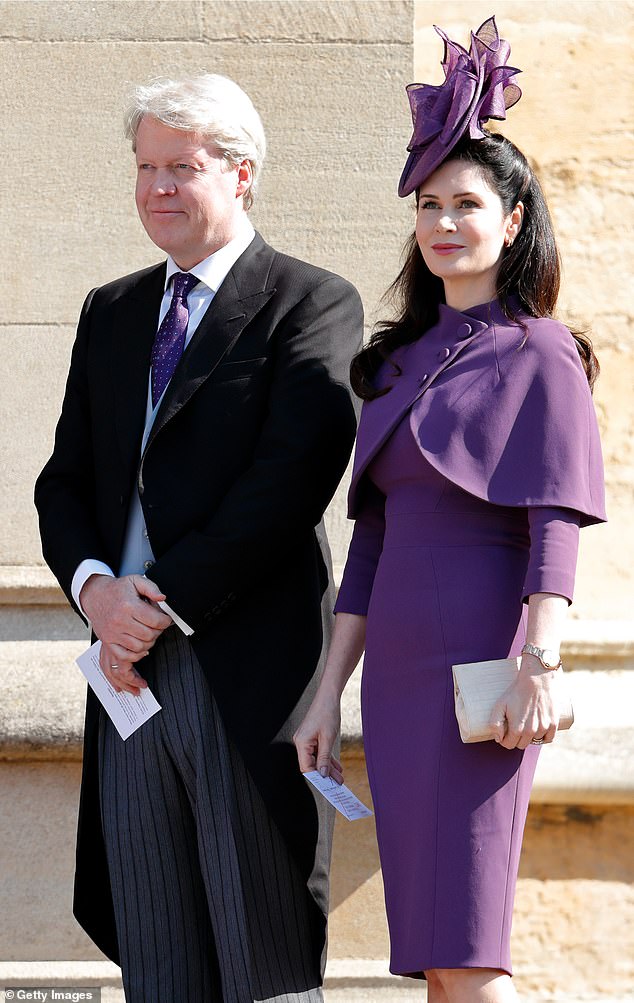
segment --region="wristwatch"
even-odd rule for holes
[[[521,650],[522,654],[528,653],[533,655],[538,658],[544,668],[548,670],[557,670],[562,664],[561,658],[555,650],[546,648],[541,648],[527,642]]]

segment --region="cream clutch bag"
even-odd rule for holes
[[[518,657],[460,664],[452,666],[454,685],[455,711],[463,743],[472,743],[494,739],[489,722],[495,704],[514,681],[522,660]],[[560,711],[558,730],[565,730],[570,728],[575,719],[562,668],[554,670],[558,683],[558,700]]]

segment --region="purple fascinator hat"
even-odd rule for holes
[[[518,102],[522,91],[512,79],[520,70],[506,65],[510,52],[510,44],[499,36],[494,17],[490,17],[472,34],[469,52],[451,39],[439,28],[434,26],[437,33],[443,38],[445,47],[442,63],[445,79],[442,85],[410,84],[407,89],[413,120],[413,134],[408,147],[410,153],[400,180],[398,194],[402,197],[409,195],[448,157],[451,151],[464,136],[473,139],[485,138],[481,126],[489,119],[505,120],[507,110]]]

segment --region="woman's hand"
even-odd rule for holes
[[[298,756],[300,771],[305,772],[316,770],[324,777],[330,776],[340,785],[343,780],[342,765],[332,754],[340,728],[340,707],[341,697],[345,684],[360,659],[364,647],[366,616],[341,612],[336,615],[332,639],[322,679],[319,688],[304,720],[293,736]]]
[[[524,655],[518,677],[495,706],[491,720],[492,725],[496,732],[495,740],[508,749],[518,748],[525,749],[535,740],[538,744],[550,744],[554,739],[559,719],[559,713],[557,707],[557,678],[554,671],[542,669],[537,659],[530,655]]]
[[[494,708],[491,719],[496,739],[503,747],[525,749],[532,742],[548,744],[553,741],[559,720],[558,695],[559,675],[553,670],[545,669],[534,654],[523,654],[518,678],[509,688]],[[534,645],[558,652],[564,623],[568,608],[568,600],[563,596],[551,593],[536,593],[529,596],[526,638]]]
[[[331,754],[340,730],[340,700],[333,696],[328,697],[318,692],[304,720],[293,736],[298,756],[300,771],[306,772],[317,770],[323,777],[330,776],[340,785],[343,781],[342,764]]]

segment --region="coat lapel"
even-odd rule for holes
[[[147,445],[147,450],[161,430],[181,409],[211,374],[234,344],[244,329],[268,301],[275,291],[274,287],[266,288],[272,262],[275,253],[257,233],[253,241],[238,260],[221,285],[182,357],[169,385],[155,419]]]

